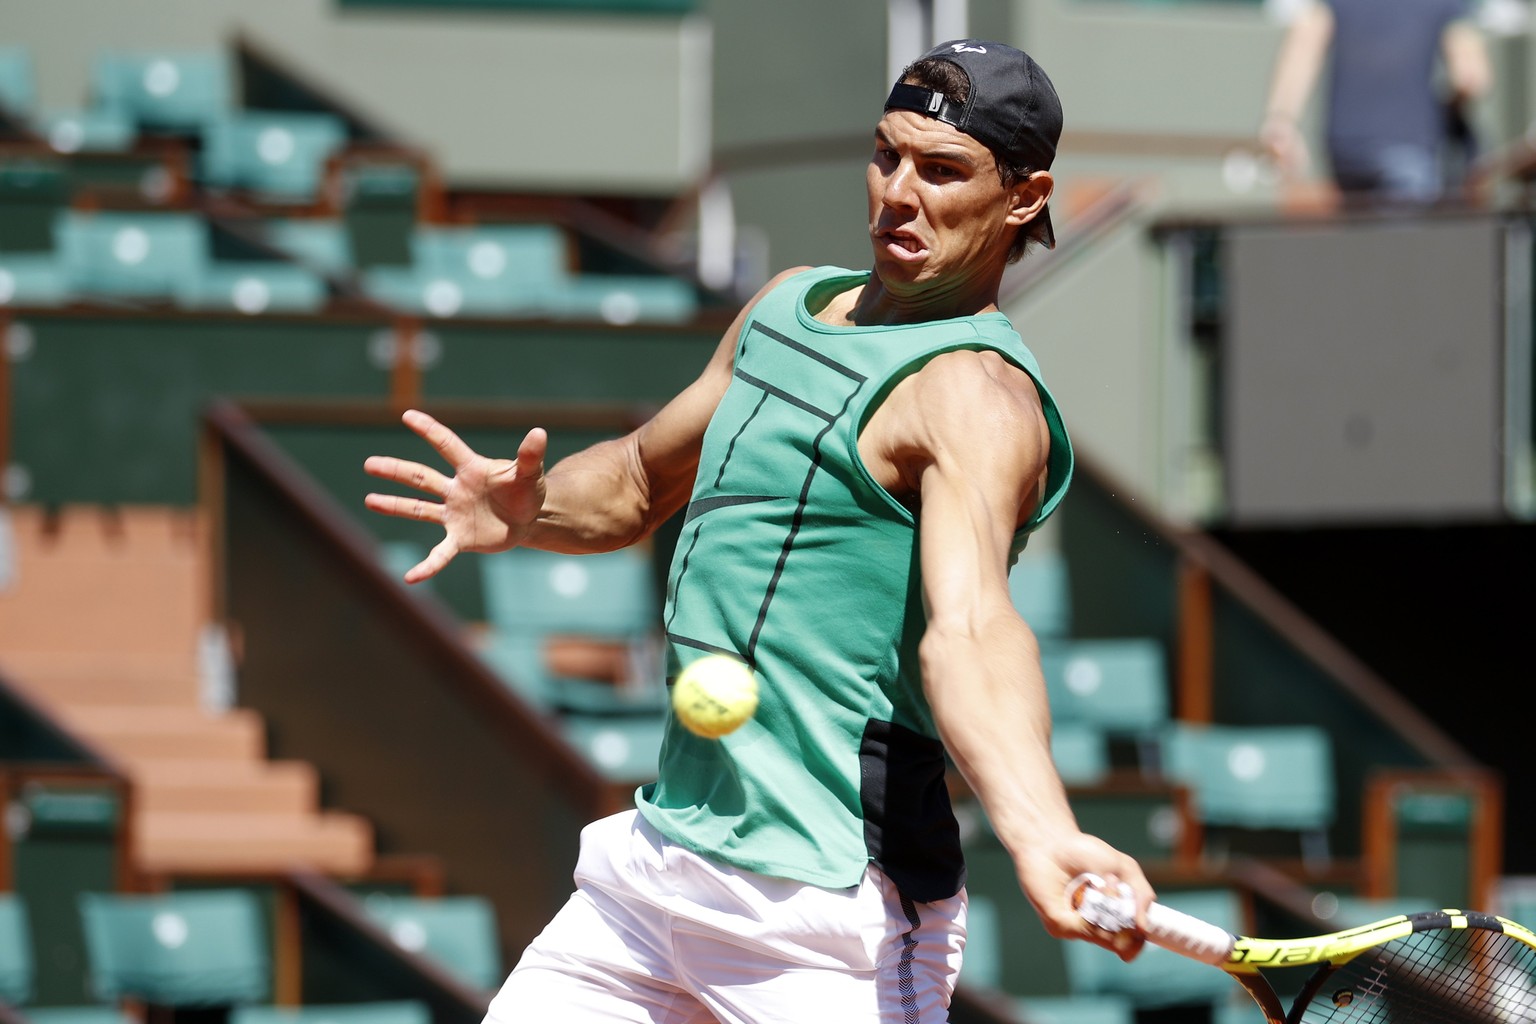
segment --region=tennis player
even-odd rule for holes
[[[636,792],[636,809],[591,823],[583,832],[574,895],[529,947],[490,1006],[487,1022],[562,1021],[932,1024],[946,1020],[966,937],[965,863],[945,781],[947,750],[1015,862],[1019,883],[1052,935],[1098,942],[1130,960],[1142,944],[1138,931],[1110,933],[1087,923],[1061,897],[1069,880],[1085,871],[1129,884],[1141,909],[1154,895],[1134,860],[1078,828],[1050,756],[1050,720],[1036,639],[1009,600],[1008,573],[1029,536],[1060,503],[1074,466],[1068,434],[1035,360],[996,303],[1005,266],[1033,243],[1055,244],[1047,204],[1063,114],[1051,81],[1027,54],[992,40],[947,42],[913,64],[889,93],[866,173],[872,269],[800,268],[778,275],[743,309],[699,377],[640,429],[545,467],[546,433],[531,430],[512,461],[486,459],[421,411],[404,418],[452,467],[451,477],[422,464],[373,456],[366,471],[436,499],[369,494],[371,510],[442,525],[445,536],[405,580],[426,580],[458,554],[525,546],[584,553],[636,544],[680,510],[684,515],[664,608],[672,672],[708,651],[735,652],[754,666],[763,687],[756,717],[720,740],[700,739],[673,722],[661,753],[658,780]]]

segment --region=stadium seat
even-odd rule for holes
[[[657,628],[659,614],[650,559],[645,552],[632,548],[596,554],[570,555],[527,548],[517,548],[480,558],[488,619],[496,628],[621,639]]]
[[[1161,643],[1151,638],[1130,637],[1099,639],[1067,639],[1042,647],[1041,658],[1053,714],[1059,721],[1088,723],[1110,736],[1134,741],[1138,748],[1143,771],[1156,772],[1159,735],[1170,720],[1170,703],[1165,651]]]
[[[256,898],[247,890],[223,889],[155,894],[81,893],[80,900],[91,988],[101,1000],[132,999],[153,1005],[175,1007],[230,1006],[265,1002],[270,990],[271,964]]]
[[[35,111],[37,99],[36,94],[35,71],[30,52],[23,46],[0,46],[0,111],[11,117],[24,122],[30,118]]]
[[[559,718],[559,727],[563,735],[606,777],[615,783],[630,785],[651,781],[656,778],[659,757],[667,721],[665,714],[657,710],[643,714],[608,714],[568,713]]]
[[[274,1007],[236,1007],[228,1015],[228,1024],[432,1024],[432,1015],[427,1004],[411,1000],[346,1004],[327,1004],[320,1006]]]
[[[689,283],[674,278],[659,276],[585,274],[570,278],[558,286],[553,314],[560,319],[597,320],[616,325],[639,323],[687,323],[698,311],[697,293]]]
[[[39,133],[55,151],[66,154],[123,152],[132,148],[137,138],[138,130],[134,122],[123,112],[110,109],[50,111],[35,118]]]
[[[26,1003],[32,996],[33,972],[30,930],[25,906],[14,893],[0,893],[0,1002],[18,1006]]]
[[[258,201],[281,203],[312,203],[318,198],[328,160],[347,142],[347,130],[343,119],[326,113],[263,111],[241,111],[212,119],[203,129],[202,170],[206,186],[216,189],[235,189],[247,192]]]
[[[363,276],[364,290],[378,301],[402,310],[440,317],[469,316],[549,315],[559,310],[558,302],[565,289],[565,241],[559,229],[550,224],[459,227],[417,227],[411,237],[411,265],[371,267]]]
[[[546,706],[585,713],[650,713],[661,709],[666,699],[657,636],[659,613],[652,563],[645,552],[635,549],[585,555],[570,555],[520,548],[479,558],[487,617],[492,632],[486,651],[489,662],[512,673],[506,678],[526,696],[541,695]],[[546,668],[541,654],[544,642],[559,636],[623,645],[630,664],[631,686],[564,675]]]
[[[0,307],[56,306],[68,301],[69,291],[65,275],[58,259],[51,254],[24,253],[20,254],[0,253]]]
[[[185,133],[199,133],[204,125],[227,113],[233,106],[233,70],[230,56],[219,50],[179,52],[111,52],[98,55],[91,67],[91,85],[93,106],[124,114],[139,127]]]
[[[1152,1010],[1184,1005],[1206,1007],[1227,1001],[1233,995],[1234,983],[1226,973],[1196,961],[1150,944],[1130,963],[1122,962],[1113,952],[1085,942],[1066,942],[1064,951],[1072,995],[1127,998],[1137,1010]],[[1160,892],[1158,901],[1240,935],[1249,932],[1239,895],[1226,888]]]
[[[0,892],[0,1005],[22,1008],[28,1024],[132,1024],[134,1018],[116,1006],[104,1005],[39,1007],[27,1005],[35,994],[35,982],[32,933],[25,905],[18,894]]]
[[[1055,550],[1025,551],[1011,571],[1009,577],[1010,593],[1015,607],[1042,644],[1067,637],[1072,627],[1068,567],[1064,555]]]
[[[1326,861],[1328,854],[1327,831],[1335,819],[1336,787],[1330,741],[1324,729],[1308,726],[1249,727],[1176,723],[1166,728],[1160,741],[1163,774],[1191,789],[1196,818],[1208,828],[1294,832],[1300,835],[1303,855],[1315,861]]]
[[[255,230],[258,236],[274,249],[288,256],[307,268],[322,275],[337,277],[350,274],[355,268],[351,240],[344,223],[338,218],[273,218],[260,223]]]
[[[1053,759],[1062,781],[1068,785],[1091,785],[1101,782],[1109,774],[1111,767],[1107,738],[1097,726],[1079,721],[1062,721],[1053,723],[1051,741]]]
[[[232,310],[251,315],[282,312],[313,312],[324,308],[328,300],[328,289],[323,279],[313,271],[299,265],[273,261],[211,262],[200,274],[186,278],[178,289],[177,302],[185,308],[200,310]]]
[[[195,214],[120,212],[87,213],[68,211],[59,215],[55,225],[56,244],[68,284],[72,292],[111,297],[159,299],[173,299],[189,280],[201,278],[209,261],[210,233],[207,224]]]
[[[373,893],[363,900],[364,912],[401,947],[434,961],[472,987],[487,991],[498,987],[504,978],[494,907],[485,899],[470,895],[431,897],[412,897]]]
[[[1134,1005],[1123,996],[1091,996],[1032,997],[1015,1000],[1021,1019],[1025,1024],[1135,1024],[1136,1017]]]

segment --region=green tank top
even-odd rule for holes
[[[658,781],[637,792],[639,811],[665,836],[688,849],[744,869],[828,887],[854,886],[874,861],[914,901],[952,897],[965,882],[957,830],[944,783],[945,759],[920,678],[917,648],[925,627],[915,516],[872,479],[856,448],[860,429],[894,385],[940,353],[962,349],[995,351],[1030,374],[1038,385],[1051,436],[1047,493],[1037,513],[1015,536],[1013,556],[1062,499],[1072,471],[1072,452],[1059,412],[1041,381],[1037,362],[1002,313],[902,326],[836,327],[817,322],[811,312],[869,275],[827,266],[797,275],[761,298],[738,338],[733,379],[705,433],[698,473],[671,564],[664,617],[671,678],[692,659],[710,652],[735,652],[752,665],[760,681],[760,709],[746,725],[717,741],[696,738],[672,719],[663,744]]]

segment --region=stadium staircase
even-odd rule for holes
[[[361,816],[320,808],[318,773],[307,763],[266,758],[265,722],[247,709],[229,707],[208,690],[205,531],[194,510],[168,507],[67,507],[53,514],[33,505],[10,509],[12,555],[10,577],[0,589],[0,664],[34,701],[117,764],[134,784],[130,856],[136,873],[151,876],[267,873],[303,868],[334,875],[362,875],[374,862],[372,825]]]

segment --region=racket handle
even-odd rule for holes
[[[1149,905],[1145,917],[1147,938],[1159,946],[1192,959],[1215,965],[1225,964],[1235,945],[1236,937],[1220,927],[1156,902]],[[1135,927],[1135,903],[1128,887],[1123,887],[1120,896],[1107,892],[1103,878],[1085,873],[1072,880],[1068,887],[1068,897],[1071,904],[1089,922],[1110,931],[1119,931]]]

